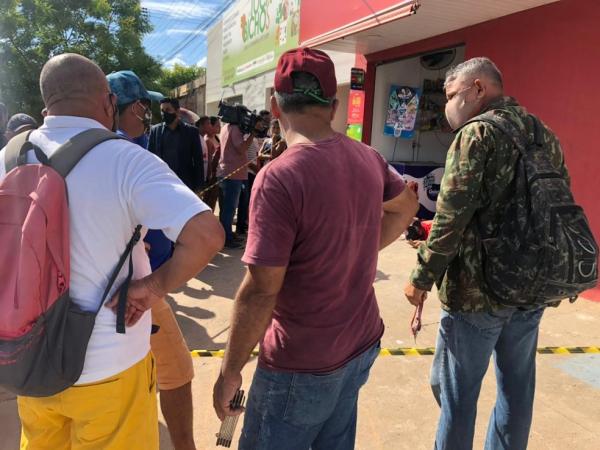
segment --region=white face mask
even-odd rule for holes
[[[139,116],[133,108],[134,115],[143,123],[145,130],[150,128],[152,120],[152,112],[150,108],[145,106],[141,103],[140,102],[136,102],[133,106],[139,105],[143,108],[144,112],[142,117]]]
[[[460,127],[473,116],[473,112],[477,110],[479,102],[477,100],[473,101],[467,101],[467,92],[476,87],[474,84],[470,86],[462,89],[455,93],[446,103],[445,112],[448,122],[453,130],[457,130]]]

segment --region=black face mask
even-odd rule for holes
[[[172,124],[175,120],[176,120],[177,116],[175,113],[163,112],[161,114],[163,122],[168,125]]]

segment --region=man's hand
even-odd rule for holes
[[[222,422],[227,416],[239,416],[244,410],[244,408],[232,409],[231,407],[231,403],[237,392],[241,388],[242,382],[242,378],[241,374],[226,378],[220,373],[213,389],[213,404],[216,414]]]
[[[418,199],[412,187],[409,186],[393,199],[383,203],[382,212],[380,242],[379,249],[381,250],[397,240],[412,222],[414,217],[418,210],[419,206]]]
[[[420,240],[408,240],[406,241],[412,248],[416,249],[420,249],[419,248],[422,244],[423,246],[425,242]]]
[[[418,288],[414,286],[410,283],[408,283],[404,290],[405,295],[407,299],[412,305],[417,306],[424,302],[427,297],[427,291]]]
[[[411,181],[407,183],[407,187],[416,194],[418,200],[418,187],[419,187],[418,183],[414,181]]]
[[[166,293],[159,292],[158,288],[153,284],[149,278],[133,281],[130,283],[127,295],[127,304],[125,316],[125,322],[126,326],[130,327],[136,324],[147,310],[151,308],[159,301],[163,299]],[[117,313],[117,308],[120,290],[116,292],[111,301],[106,304],[105,307],[112,309],[115,314]]]

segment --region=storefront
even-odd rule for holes
[[[246,105],[249,109],[258,111],[269,108],[270,98],[273,92],[275,68],[280,55],[285,51],[299,46],[300,30],[300,0],[239,0],[224,14],[223,18],[208,33],[206,104],[207,115],[217,115],[220,100]],[[328,51],[336,66],[336,74],[338,81],[339,113],[334,124],[334,129],[344,132],[346,128],[346,118],[350,85],[350,73],[355,61],[354,54],[346,52]]]
[[[421,63],[423,56],[445,50],[457,49],[453,64],[475,56],[486,56],[494,60],[503,73],[506,93],[518,99],[521,104],[537,115],[556,132],[562,143],[577,202],[585,208],[596,237],[600,240],[600,203],[596,198],[600,188],[600,178],[594,174],[600,165],[595,144],[600,141],[600,128],[597,124],[596,106],[600,103],[600,92],[596,88],[600,62],[597,45],[600,40],[600,2],[593,0],[508,0],[500,2],[491,0],[429,0],[415,1],[371,0],[368,7],[360,0],[333,0],[329,2],[303,0],[300,18],[319,17],[310,21],[310,26],[301,27],[300,44],[356,54],[355,64],[366,69],[363,141],[375,147],[389,160],[410,166],[416,162],[442,163],[451,137],[442,127],[438,130],[424,130],[417,114],[416,128],[410,138],[398,138],[386,132],[386,121],[390,115],[390,95],[393,86],[420,89],[424,98],[431,84],[425,81],[443,78],[445,70],[430,72]],[[428,103],[422,97],[420,114]],[[600,290],[588,295],[600,299]]]

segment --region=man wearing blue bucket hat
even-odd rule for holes
[[[152,323],[158,327],[158,331],[151,336],[151,348],[157,363],[157,378],[160,395],[161,409],[166,420],[170,435],[176,450],[196,450],[193,435],[193,410],[191,388],[191,382],[194,376],[192,360],[186,343],[169,304],[164,300],[152,308]],[[134,72],[126,70],[109,74],[107,78],[112,92],[117,96],[117,106],[119,113],[119,125],[117,133],[126,138],[146,147],[139,139],[145,137],[152,120],[151,101],[159,101],[164,98],[160,93],[146,90],[142,82]],[[173,243],[159,230],[149,230],[144,240],[149,246],[149,254],[153,272],[171,257]]]

